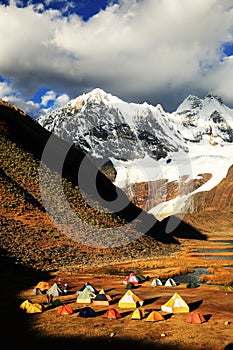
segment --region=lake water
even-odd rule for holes
[[[192,281],[194,281],[198,283],[199,284],[206,284],[204,283],[199,282],[199,278],[204,274],[209,274],[208,269],[209,268],[205,268],[201,267],[202,268],[196,268],[195,267],[194,272],[188,273],[184,275],[178,275],[173,277],[174,281],[178,284],[179,283],[188,283]]]
[[[202,284],[206,284],[198,281],[202,274],[209,274],[208,269],[209,268],[195,268],[194,272],[179,276],[174,276],[173,279],[174,279],[176,283],[188,283],[191,281],[196,281],[199,285]],[[231,240],[217,240],[211,241],[212,244],[212,242],[221,244],[224,248],[197,248],[197,252],[200,253],[233,253],[233,240],[229,239]],[[233,255],[226,256],[218,255],[202,255],[203,258],[211,259],[224,260],[233,260]],[[233,265],[229,266],[224,266],[224,268],[233,268]]]

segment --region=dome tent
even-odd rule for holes
[[[151,283],[151,286],[154,287],[158,286],[162,286],[162,283],[160,279],[158,278],[154,278]]]

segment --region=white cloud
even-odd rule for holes
[[[31,5],[21,9],[14,6],[6,7],[0,6],[0,31],[1,51],[5,54],[0,56],[0,75],[15,78],[16,86],[22,89],[30,96],[38,87],[49,85],[54,91],[62,89],[73,97],[96,86],[100,87],[123,98],[147,100],[151,97],[160,96],[165,107],[168,95],[173,94],[178,101],[180,96],[195,91],[208,92],[205,90],[213,90],[221,93],[222,98],[233,104],[233,98],[228,89],[232,84],[230,79],[233,63],[231,59],[221,60],[222,54],[219,48],[224,42],[232,40],[233,26],[233,17],[232,2],[228,0],[139,0],[122,0],[119,5],[111,5],[84,23],[80,17],[73,15],[63,19],[61,12],[52,10],[37,14]]]
[[[58,108],[64,105],[69,102],[70,98],[69,95],[65,94],[66,93],[60,94],[58,94],[52,90],[48,91],[41,97],[41,105],[45,107],[47,106],[48,102],[53,102],[53,108]]]
[[[47,106],[48,102],[51,101],[55,100],[56,96],[56,93],[54,91],[50,90],[51,91],[47,91],[41,98],[41,105],[43,106]]]
[[[55,108],[59,108],[68,103],[70,99],[69,95],[68,95],[64,93],[64,94],[58,96],[56,99],[53,107]]]
[[[0,82],[0,98],[3,98],[8,95],[12,93],[12,88],[7,82],[3,81],[4,82]]]
[[[66,93],[60,94],[58,94],[52,90],[48,91],[41,97],[41,106],[44,108],[41,108],[40,113],[40,115],[50,112],[54,109],[59,108],[63,106],[68,103],[70,99],[69,95],[65,94]],[[48,106],[48,102],[52,102],[50,106]]]

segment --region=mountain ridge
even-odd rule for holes
[[[171,113],[166,113],[160,105],[153,106],[146,103],[140,104],[128,103],[100,89],[94,89],[88,93],[79,96],[69,102],[63,107],[39,118],[38,122],[44,127],[70,142],[90,155],[97,165],[111,180],[115,184],[122,189],[135,200],[136,204],[152,213],[158,218],[163,218],[169,215],[182,213],[186,210],[190,211],[193,206],[188,207],[189,200],[194,193],[210,190],[219,183],[226,175],[228,170],[233,163],[233,110],[226,106],[218,95],[209,91],[203,99],[190,95],[178,106],[177,110]],[[145,192],[140,206],[140,199],[142,191],[137,189],[146,182],[150,188],[162,179],[165,183],[163,201],[153,207],[150,198],[156,192],[152,189],[152,195]],[[176,198],[168,193],[176,184]]]

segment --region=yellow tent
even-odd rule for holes
[[[178,293],[175,293],[165,304],[161,305],[161,310],[166,312],[175,313],[185,312],[189,312],[189,307],[185,301],[183,299]]]
[[[35,288],[39,288],[41,291],[45,291],[49,289],[50,287],[49,283],[48,282],[40,281],[36,286]]]
[[[146,321],[154,322],[159,321],[165,320],[164,319],[164,318],[161,313],[157,311],[153,311],[147,316]]]
[[[43,310],[43,308],[41,304],[37,303],[33,303],[28,300],[26,300],[20,304],[20,308],[25,311],[27,312],[25,313],[41,313]]]
[[[133,313],[131,317],[132,320],[141,320],[143,318],[142,311],[140,309],[136,308]]]
[[[37,303],[35,303],[31,304],[26,310],[26,313],[31,313],[29,314],[34,313],[41,313],[43,310],[42,305]]]
[[[130,290],[128,290],[122,297],[119,301],[118,306],[121,308],[137,308],[138,306],[142,306],[144,301],[136,295]]]
[[[25,310],[27,310],[29,307],[30,306],[33,304],[28,300],[26,300],[24,301],[20,304],[20,309]]]

